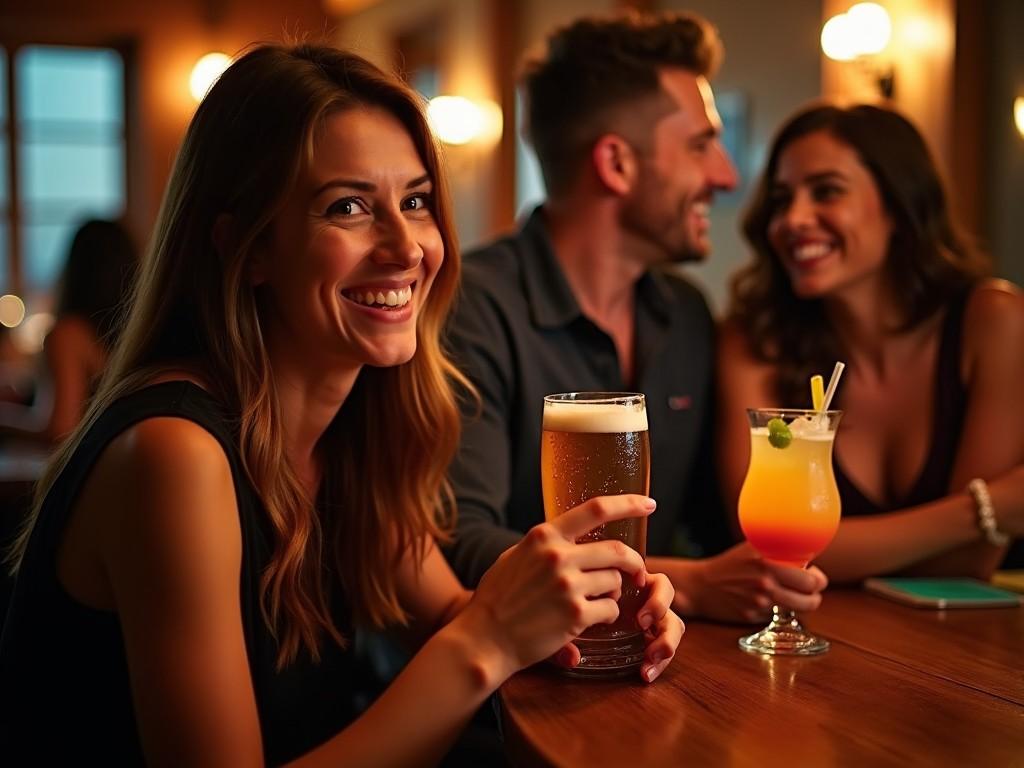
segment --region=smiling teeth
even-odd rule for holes
[[[386,306],[392,308],[404,307],[411,299],[412,291],[411,285],[404,288],[396,289],[361,292],[362,291],[345,291],[344,294],[347,298],[367,306]]]
[[[811,243],[799,246],[793,249],[793,258],[797,261],[804,261],[825,256],[832,250],[832,245],[825,243]]]

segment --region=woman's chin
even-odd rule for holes
[[[400,344],[388,345],[372,350],[365,360],[365,364],[373,367],[382,368],[395,367],[409,362],[413,357],[416,351],[416,345],[414,341],[412,344]]]
[[[824,281],[804,278],[793,280],[791,286],[794,294],[797,298],[807,300],[820,298],[828,293],[829,287]]]

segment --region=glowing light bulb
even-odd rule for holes
[[[826,56],[837,61],[850,61],[858,55],[849,26],[849,17],[845,14],[839,14],[829,19],[822,28],[821,39],[821,47]]]
[[[479,140],[493,140],[500,137],[502,129],[502,114],[499,106],[489,101],[475,101],[459,96],[439,96],[430,100],[427,107],[427,117],[434,134],[443,142],[452,145],[462,145]]]
[[[1016,127],[1023,138],[1024,136],[1024,97],[1017,97],[1014,102],[1014,118]]]
[[[226,54],[219,52],[211,52],[201,57],[194,66],[190,78],[190,93],[197,102],[202,100],[210,88],[223,72],[231,64],[231,58]]]
[[[0,324],[8,328],[14,328],[21,324],[25,316],[25,306],[23,300],[18,296],[11,294],[0,296]]]
[[[889,43],[892,29],[889,16],[884,8],[876,3],[864,2],[853,5],[846,14],[849,33],[857,53],[861,55],[871,55],[881,53]]]
[[[470,142],[483,131],[483,116],[481,110],[469,99],[458,96],[439,96],[430,100],[427,109],[428,118],[432,128],[440,140],[448,144],[462,145]]]

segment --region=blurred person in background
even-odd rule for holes
[[[660,508],[649,520],[647,547],[651,568],[669,575],[675,589],[674,609],[681,614],[752,623],[764,619],[775,602],[803,611],[816,609],[826,580],[822,572],[767,563],[745,542],[734,547],[720,506],[714,468],[714,323],[703,295],[673,267],[705,259],[711,251],[709,209],[717,192],[734,189],[737,173],[720,140],[721,126],[709,82],[723,53],[717,32],[707,21],[693,14],[630,14],[580,19],[551,35],[544,55],[528,64],[523,80],[527,112],[526,129],[544,176],[548,196],[517,231],[466,256],[461,300],[449,325],[449,340],[457,363],[481,395],[481,406],[465,401],[463,436],[452,472],[458,510],[456,538],[445,554],[468,587],[531,527],[544,519],[540,473],[542,396],[567,391],[637,391],[645,394],[651,445],[651,491]],[[680,546],[679,526],[685,526],[688,540]]]
[[[77,425],[105,367],[110,349],[117,340],[122,312],[137,264],[136,252],[129,234],[119,223],[101,220],[89,220],[75,231],[59,283],[54,323],[44,338],[42,361],[32,405],[27,407],[10,404],[0,405],[0,434],[51,445],[61,440]]]
[[[650,588],[642,613],[649,643],[640,674],[651,682],[672,658],[682,635],[667,577],[647,573],[640,555],[613,542],[576,543],[577,538],[604,522],[650,514],[655,503],[638,495],[595,499],[535,529],[496,563],[473,594],[461,588],[434,543],[447,535],[445,473],[458,440],[459,416],[452,385],[461,378],[442,352],[439,336],[460,275],[446,182],[418,96],[358,56],[324,46],[258,46],[236,60],[213,85],[189,125],[139,277],[127,322],[83,422],[58,451],[41,483],[32,520],[13,552],[17,578],[0,645],[0,752],[6,763],[131,765],[422,765],[438,761],[479,706],[515,671],[556,654],[571,666],[572,640],[587,626],[616,619],[615,597],[625,577]],[[399,632],[419,650],[393,684],[361,715],[353,709],[353,631],[358,623]]]
[[[30,357],[20,348],[15,339],[13,329],[6,325],[0,324],[0,413],[10,404],[25,406],[30,404],[34,395],[35,384],[34,365]]]
[[[987,578],[1003,557],[1010,538],[1024,534],[1024,413],[1019,392],[1024,376],[1024,296],[1015,285],[991,277],[989,261],[971,248],[955,226],[937,168],[919,131],[899,113],[881,107],[820,105],[798,113],[781,128],[770,150],[767,166],[743,224],[753,253],[751,262],[734,276],[728,317],[720,334],[719,372],[721,441],[719,455],[726,502],[734,511],[750,456],[746,407],[810,407],[810,375],[828,375],[837,359],[848,364],[832,406],[844,412],[834,446],[834,465],[844,517],[831,547],[816,561],[835,581],[848,582],[879,574],[968,575]]]

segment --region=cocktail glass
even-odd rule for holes
[[[544,398],[541,469],[545,517],[549,521],[593,497],[624,494],[649,494],[650,452],[645,402],[643,394],[623,393],[581,392],[550,395]],[[579,676],[600,676],[630,672],[642,662],[645,648],[643,633],[637,625],[636,616],[643,603],[644,592],[624,576],[619,604],[619,617],[614,623],[590,626],[574,641],[581,653],[581,662],[568,673]],[[641,517],[601,525],[580,538],[579,542],[617,538],[645,557],[647,518]]]
[[[781,409],[747,409],[751,432],[751,452],[748,470],[740,495],[738,511],[740,525],[748,541],[766,560],[804,568],[826,548],[834,536],[840,521],[840,500],[832,465],[833,442],[842,412]],[[740,647],[747,652],[774,655],[813,655],[828,651],[829,642],[806,633],[792,609],[774,604],[772,619],[767,628],[739,640]]]

